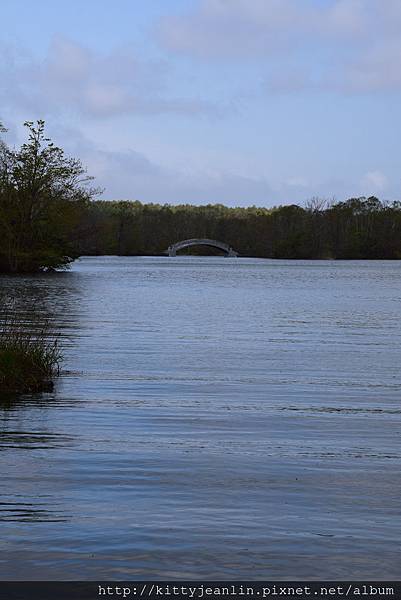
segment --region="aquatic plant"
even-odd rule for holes
[[[30,323],[29,326],[20,323],[15,314],[6,314],[1,317],[0,322],[0,393],[32,392],[47,391],[52,389],[55,378],[59,375],[62,356],[59,348],[58,339],[52,334],[49,322],[39,323]]]

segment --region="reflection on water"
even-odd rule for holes
[[[0,451],[7,450],[12,448],[23,449],[49,449],[54,448],[60,445],[64,447],[70,443],[72,439],[71,437],[62,435],[43,432],[7,431],[2,431],[0,442]]]
[[[205,257],[149,258],[98,257],[79,260],[70,273],[0,278],[0,298],[12,298],[24,321],[39,315],[49,319],[62,336],[65,358],[63,376],[52,393],[0,399],[0,519],[1,579],[120,579],[148,578],[273,579],[397,579],[401,555],[400,454],[401,411],[400,398],[401,327],[399,311],[401,296],[401,265],[397,262],[278,261]]]
[[[39,497],[35,503],[36,504],[32,504],[21,502],[10,502],[2,501],[0,504],[0,522],[21,522],[25,523],[46,522],[63,522],[68,519],[64,516],[57,517],[57,511],[51,508],[48,508],[46,504],[41,502]]]

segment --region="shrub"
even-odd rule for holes
[[[60,362],[62,358],[57,339],[52,334],[48,323],[31,325],[29,329],[18,324],[15,316],[6,315],[0,323],[0,393],[31,392],[48,391],[52,389],[54,380],[59,374]]]

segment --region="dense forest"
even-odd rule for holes
[[[221,205],[194,206],[190,205],[160,205],[123,201],[93,201],[86,207],[74,235],[75,253],[80,254],[153,255],[162,254],[171,244],[183,239],[202,237],[224,241],[233,246],[241,255],[258,257],[311,259],[316,258],[351,259],[374,258],[401,259],[401,203],[384,204],[374,197],[364,197],[331,204],[315,198],[302,207],[291,205],[268,208],[231,208]]]
[[[3,141],[0,145],[0,272],[29,272],[63,267],[79,255],[159,255],[164,253],[170,244],[189,238],[211,238],[226,242],[243,256],[304,259],[401,259],[401,202],[385,203],[374,197],[359,197],[336,203],[314,198],[303,207],[293,204],[271,208],[231,208],[216,203],[202,206],[143,204],[138,201],[115,201],[95,200],[100,190],[91,187],[91,180],[79,160],[65,157],[63,150],[55,146],[45,135],[43,120],[35,124],[27,121],[28,141],[18,149],[10,149]]]

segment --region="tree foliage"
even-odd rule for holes
[[[18,149],[12,149],[3,143],[0,148],[0,272],[34,272],[39,270],[66,266],[70,260],[77,256],[73,238],[74,229],[78,226],[82,213],[89,201],[97,191],[89,186],[91,179],[78,159],[66,157],[62,149],[54,145],[52,141],[46,137],[44,121],[40,120],[35,124],[29,121],[24,124],[29,131],[28,140]]]
[[[225,241],[242,255],[271,258],[294,258],[303,259],[326,258],[351,259],[376,258],[401,259],[401,204],[396,202],[389,204],[379,201],[376,197],[360,197],[337,203],[314,198],[303,207],[292,204],[268,209],[253,206],[248,208],[230,208],[219,204],[207,206],[142,204],[137,201],[98,201],[91,203],[83,214],[77,244],[77,254],[159,255],[163,253],[169,245],[186,238],[209,238]]]

